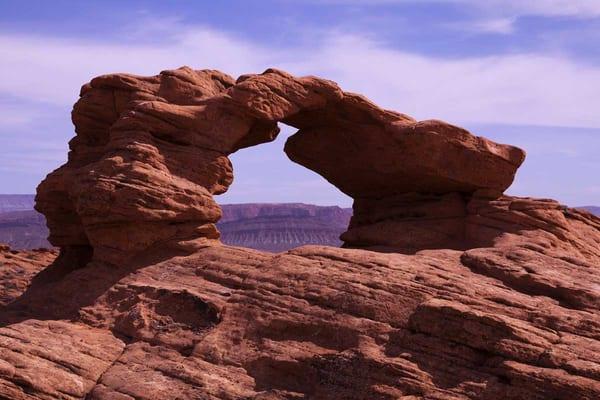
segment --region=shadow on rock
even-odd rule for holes
[[[179,255],[185,255],[184,251],[171,249],[159,248],[135,258],[136,262],[125,265],[117,266],[99,262],[91,261],[93,253],[90,246],[72,246],[63,249],[55,261],[35,276],[26,291],[12,302],[0,308],[0,327],[30,319],[45,320],[75,320],[79,318],[79,312],[82,308],[93,305],[96,300],[123,278],[141,268],[152,265]]]

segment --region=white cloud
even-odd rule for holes
[[[101,43],[90,41],[4,34],[0,34],[0,75],[0,93],[26,100],[33,99],[63,106],[72,104],[76,100],[80,86],[94,76],[114,72],[128,72],[138,74],[156,74],[161,70],[187,65],[197,68],[217,68],[233,75],[261,71],[273,65],[296,74],[315,74],[337,81],[344,89],[364,94],[382,106],[410,114],[420,119],[439,118],[457,123],[478,122],[600,127],[600,114],[596,111],[600,100],[600,68],[578,64],[566,58],[533,54],[504,55],[458,59],[447,59],[423,56],[390,48],[364,37],[334,33],[326,35],[313,46],[281,49],[268,47],[206,28],[186,28],[178,26],[171,37],[159,43]]]
[[[596,0],[314,0],[313,2],[336,4],[359,5],[365,6],[369,5],[394,4],[406,3],[455,4],[463,5],[497,15],[524,16],[566,16],[582,18],[592,18],[600,16],[600,1]]]
[[[517,16],[526,15],[553,16],[568,16],[586,18],[596,17],[600,16],[600,1],[596,0],[488,0],[484,1],[478,0],[449,0],[461,3],[466,3],[478,8]]]
[[[47,37],[0,34],[0,74],[4,77],[0,82],[0,92],[9,93],[17,97],[62,104],[71,103],[76,99],[81,85],[97,75],[116,72],[126,72],[138,74],[155,74],[164,69],[175,68],[185,64],[205,68],[219,68],[235,74],[260,69],[267,55],[262,50],[241,40],[234,40],[216,31],[204,29],[179,30],[168,43],[158,44],[138,44],[108,43]]]
[[[319,71],[323,76],[339,81],[345,89],[365,94],[380,105],[407,113],[420,119],[439,118],[454,122],[485,122],[542,125],[599,127],[600,121],[597,106],[600,100],[600,68],[579,65],[565,58],[529,54],[509,55],[451,60],[417,55],[388,48],[368,40],[350,36],[335,36],[324,42],[320,48],[307,56],[304,66],[295,62],[288,67],[292,70]]]
[[[186,27],[170,20],[168,28],[147,23],[143,29],[132,28],[137,42],[101,42],[0,33],[0,100],[0,126],[0,136],[6,151],[0,153],[1,190],[30,193],[46,171],[60,164],[66,155],[66,141],[72,133],[67,110],[77,98],[80,86],[94,76],[114,72],[150,74],[187,64],[195,68],[217,68],[234,75],[261,71],[273,65],[298,75],[313,74],[337,81],[344,89],[364,94],[382,106],[410,114],[420,119],[439,118],[455,123],[497,123],[600,127],[600,114],[596,111],[600,100],[600,68],[577,63],[567,58],[536,54],[520,54],[448,59],[420,55],[391,48],[364,36],[330,33],[310,42],[314,45],[288,48],[273,48],[211,29]],[[276,169],[280,175],[270,184],[243,181],[262,173],[257,164],[265,165],[265,155],[269,154],[268,145],[257,147],[257,151],[264,151],[253,156],[250,150],[235,155],[236,181],[225,201],[305,201],[326,204],[347,204],[347,199],[322,180],[320,190],[313,190],[319,184],[312,173],[293,169],[281,151],[280,140],[275,149],[282,161],[269,161],[269,176]],[[560,195],[573,204],[597,202],[597,193],[592,189]],[[540,178],[534,174],[526,184],[514,186],[530,195],[530,186]],[[558,190],[540,187],[538,195],[551,196]],[[572,137],[565,133],[563,152],[571,148]],[[573,176],[578,176],[582,168],[565,163],[564,168],[573,168]],[[544,144],[537,142],[528,147],[532,155]],[[281,182],[294,182],[295,191],[290,188],[281,189]],[[589,149],[593,142],[588,141],[576,148]],[[160,42],[154,43],[147,40],[160,34]],[[527,163],[520,174],[526,177]],[[494,29],[503,30],[499,22]],[[308,186],[295,185],[299,181]]]
[[[515,29],[515,18],[497,18],[495,19],[488,19],[484,20],[476,21],[472,23],[461,23],[460,26],[464,29],[479,33],[509,34],[513,33]],[[455,25],[458,27],[458,24]]]

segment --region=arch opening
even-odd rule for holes
[[[298,131],[294,128],[279,122],[281,131],[274,141],[242,149],[229,156],[233,166],[233,181],[226,192],[215,198],[222,210],[223,215],[216,225],[221,235],[220,240],[227,245],[245,247],[272,252],[281,252],[305,245],[319,245],[339,247],[343,244],[339,236],[347,229],[352,212],[352,199],[343,193],[317,173],[290,161],[283,151],[285,141]]]

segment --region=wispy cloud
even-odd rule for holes
[[[448,0],[454,2],[467,4],[477,8],[494,12],[519,16],[524,16],[528,15],[535,16],[567,16],[583,18],[592,18],[600,16],[600,2],[596,0],[531,0],[527,1],[521,0],[488,0],[484,1],[476,0]]]
[[[460,28],[477,33],[509,34],[512,34],[515,30],[515,25],[516,19],[512,17],[508,17],[506,18],[502,18],[478,20],[471,22],[463,22],[453,25],[457,28]]]
[[[267,58],[271,58],[275,55],[240,39],[234,39],[214,30],[200,28],[188,29],[179,26],[169,41],[151,44],[88,41],[72,39],[5,34],[0,34],[0,57],[3,61],[0,65],[0,72],[4,78],[0,82],[0,93],[8,93],[17,97],[34,99],[56,104],[70,104],[77,97],[80,86],[96,75],[117,72],[127,72],[139,74],[155,74],[161,70],[175,68],[185,64],[205,68],[218,68],[237,74],[262,68]],[[161,37],[160,30],[156,37]]]
[[[169,40],[156,43],[133,44],[109,43],[18,35],[0,34],[0,73],[5,79],[0,80],[0,92],[23,99],[34,99],[60,105],[71,105],[76,99],[80,85],[96,75],[124,71],[139,74],[155,74],[161,70],[187,65],[197,68],[217,68],[234,75],[250,72],[259,72],[271,66],[283,68],[297,74],[317,74],[338,81],[345,89],[363,93],[378,103],[413,115],[418,118],[441,118],[456,122],[483,122],[600,127],[600,114],[596,111],[600,98],[600,68],[576,63],[564,57],[524,54],[464,58],[458,60],[424,56],[390,48],[364,36],[335,33],[324,34],[315,45],[302,45],[292,48],[272,48],[208,28],[177,26]],[[487,29],[507,29],[499,23]]]
[[[413,4],[417,3],[442,4],[457,4],[499,15],[526,16],[566,16],[582,18],[594,18],[600,16],[600,2],[597,0],[314,0],[332,4],[345,4],[350,5],[373,6],[385,4]]]
[[[325,40],[320,48],[307,56],[303,65],[296,62],[290,65],[291,70],[316,71],[341,83],[345,89],[366,94],[380,104],[412,115],[420,119],[431,118],[440,118],[455,122],[481,122],[600,127],[600,116],[595,109],[600,97],[600,68],[577,64],[565,58],[532,54],[523,54],[465,58],[456,60],[417,55],[392,49],[378,43],[355,36],[339,35]],[[324,67],[321,60],[334,60]]]
[[[453,59],[421,55],[393,48],[365,34],[330,31],[294,46],[285,48],[273,47],[211,28],[183,25],[176,19],[169,19],[166,26],[156,22],[129,27],[128,41],[99,41],[0,33],[0,132],[0,137],[8,143],[0,153],[0,170],[3,181],[0,191],[31,192],[43,175],[61,163],[66,154],[66,142],[72,134],[68,110],[77,98],[80,86],[96,75],[114,72],[127,72],[146,75],[183,65],[199,68],[216,68],[234,75],[251,72],[260,72],[269,67],[278,67],[298,75],[315,74],[337,81],[346,90],[363,93],[382,106],[407,113],[419,119],[438,118],[461,124],[484,123],[600,127],[600,114],[596,111],[600,100],[600,67],[580,63],[562,56],[527,53]],[[279,141],[274,150],[262,145],[254,156],[250,150],[235,155],[236,181],[226,201],[312,201],[324,204],[347,203],[347,199],[325,181],[285,160]],[[510,33],[512,17],[505,21],[488,22],[476,28],[497,33]],[[516,188],[528,195],[534,182],[546,182],[536,175],[517,183]],[[566,200],[583,198],[583,183],[559,195]],[[552,196],[550,185],[556,185],[554,178],[534,194]],[[260,170],[268,154],[281,154],[280,161],[268,159],[269,171]],[[249,178],[262,174],[275,178],[252,183]],[[594,202],[598,194],[589,192],[584,202]],[[574,151],[592,146],[588,143],[572,147]],[[575,177],[578,167],[570,170],[560,167]],[[292,182],[291,186],[282,189],[281,182]],[[521,171],[521,176],[527,176],[527,164]],[[573,182],[571,176],[560,182]]]

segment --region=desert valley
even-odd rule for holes
[[[334,206],[320,206],[298,203],[249,203],[247,204],[229,204],[221,205],[224,214],[217,224],[221,237],[221,241],[226,244],[274,252],[287,250],[306,244],[318,244],[336,246],[342,245],[339,237],[347,228],[352,213],[351,209]],[[0,195],[0,243],[5,243],[18,250],[53,247],[47,240],[48,232],[44,216],[33,209],[34,195]]]
[[[274,252],[289,250],[307,244],[338,246],[342,243],[339,237],[346,229],[352,215],[352,209],[335,206],[322,206],[299,203],[248,203],[244,204],[222,204],[223,215],[217,224],[223,244]],[[23,250],[53,247],[47,240],[48,232],[44,216],[33,209],[35,195],[0,195],[0,242],[8,245],[15,250]],[[590,206],[578,207],[600,217],[600,207]]]

